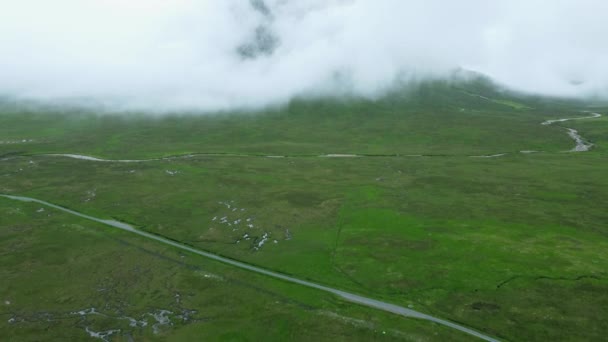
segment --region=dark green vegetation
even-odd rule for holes
[[[435,83],[377,100],[328,100],[294,101],[282,110],[269,110],[254,114],[225,114],[206,116],[165,116],[152,119],[145,115],[96,115],[92,113],[26,110],[24,106],[6,105],[0,120],[3,141],[30,139],[34,141],[18,146],[0,145],[0,156],[3,152],[42,153],[77,153],[112,158],[148,158],[193,153],[233,153],[295,155],[314,155],[330,153],[377,154],[394,154],[471,155],[528,150],[561,151],[571,148],[571,141],[559,127],[541,127],[538,122],[557,117],[572,116],[572,107],[543,103],[533,99],[527,99],[535,109],[525,110],[522,104],[488,88],[463,90],[443,83]],[[473,91],[499,99],[490,101],[479,97]]]
[[[177,252],[115,230],[51,210],[39,211],[40,205],[14,203],[0,198],[0,212],[4,229],[0,234],[0,265],[2,306],[0,328],[4,341],[63,341],[84,340],[89,331],[98,333],[121,329],[107,338],[117,340],[223,340],[227,341],[262,340],[269,336],[281,340],[305,340],[331,337],[340,340],[349,340],[353,338],[398,340],[403,339],[428,340],[429,336],[462,340],[461,335],[432,324],[404,320],[384,314],[372,313],[304,288],[296,287]],[[167,321],[165,325],[162,318],[154,319],[164,310]],[[98,314],[90,313],[93,307]]]
[[[560,125],[540,126],[547,119],[576,116],[581,104],[516,97],[496,91],[482,83],[455,85],[435,83],[375,101],[295,101],[285,109],[255,114],[228,114],[216,116],[175,116],[158,118],[27,111],[7,106],[0,118],[0,140],[27,142],[0,145],[0,192],[43,199],[92,215],[120,220],[205,250],[450,319],[505,340],[600,340],[608,333],[608,271],[608,187],[606,153],[608,146],[608,118],[562,123],[598,145],[589,153],[563,153],[575,145]],[[12,301],[2,309],[1,334],[36,341],[41,335],[86,337],[85,323],[65,313],[92,307],[103,308],[117,316],[139,317],[156,309],[197,310],[194,321],[163,328],[157,336],[149,329],[129,329],[128,322],[93,321],[92,329],[117,329],[141,338],[187,340],[189,336],[206,336],[213,340],[358,339],[442,340],[468,337],[428,323],[404,319],[348,304],[326,295],[189,256],[104,227],[33,206],[0,199],[0,240],[2,256],[0,299]],[[242,153],[251,157],[207,156],[139,163],[105,163],[39,155],[46,153],[74,153],[106,158],[150,158],[191,153]],[[313,156],[330,153],[370,154],[371,158],[317,158]],[[46,323],[39,312],[70,316],[55,323]],[[28,322],[6,323],[12,317],[29,317]],[[500,158],[470,158],[500,153],[510,153]],[[220,276],[223,281],[203,277],[201,272]],[[292,158],[271,159],[262,155],[288,155]],[[98,288],[113,285],[110,297]],[[545,151],[533,154],[519,153],[528,150]],[[174,293],[185,299],[179,306]]]

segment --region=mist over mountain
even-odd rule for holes
[[[354,95],[368,97],[379,97],[394,86],[427,79],[452,78],[455,70],[465,69],[485,74],[502,84],[517,90],[546,95],[608,98],[608,44],[604,43],[608,27],[603,17],[608,11],[608,3],[600,0],[502,0],[496,1],[468,0],[453,2],[434,0],[212,0],[142,1],[59,0],[50,2],[3,0],[3,19],[0,23],[0,95],[32,100],[53,101],[88,101],[113,108],[154,111],[195,110],[208,111],[253,108],[284,103],[296,96]]]

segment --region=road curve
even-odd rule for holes
[[[347,292],[290,276],[217,255],[212,253],[193,248],[189,246],[135,228],[128,224],[113,220],[105,220],[91,216],[44,201],[33,198],[0,194],[0,197],[23,202],[31,202],[40,204],[49,207],[83,218],[116,228],[139,235],[146,238],[214,260],[226,264],[268,276],[274,278],[331,293],[347,301],[372,308],[406,317],[429,321],[454,329],[479,338],[486,341],[497,342],[498,340],[469,328],[449,321],[432,316],[407,308]]]

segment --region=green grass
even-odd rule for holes
[[[599,340],[608,332],[603,322],[608,315],[607,236],[608,165],[605,161],[607,118],[562,123],[598,145],[590,153],[563,153],[574,145],[561,126],[540,126],[543,120],[574,116],[578,104],[507,96],[473,84],[471,92],[508,101],[508,106],[474,97],[440,84],[374,101],[346,100],[294,101],[288,108],[255,114],[158,117],[52,113],[7,113],[0,115],[1,140],[34,139],[33,143],[0,145],[0,153],[13,157],[0,162],[0,192],[39,198],[101,218],[113,218],[219,254],[447,318],[505,340]],[[340,302],[336,298],[187,256],[183,259],[178,252],[57,213],[49,217],[36,213],[36,207],[0,200],[2,245],[5,251],[2,270],[5,283],[0,296],[20,298],[18,312],[60,312],[104,304],[95,287],[104,280],[118,286],[115,294],[128,303],[134,315],[163,303],[172,304],[173,289],[194,294],[190,303],[207,321],[176,325],[157,336],[148,330],[136,332],[145,339],[189,340],[200,335],[212,340],[359,339],[451,340],[464,337],[429,324],[400,318]],[[102,163],[36,155],[49,152],[89,154],[108,158],[145,158],[194,152],[292,155],[292,158],[208,156],[130,164]],[[0,326],[0,330],[16,338],[36,340],[47,327],[39,320],[30,324]],[[82,324],[69,319],[48,330],[58,339],[83,336]],[[232,280],[215,284],[179,262],[199,267]],[[376,157],[335,159],[313,157],[324,153],[361,153]],[[147,269],[145,281],[133,279],[135,266]],[[468,156],[508,152],[501,158],[472,158]],[[265,232],[271,239],[259,250],[254,249]],[[223,217],[243,222],[232,226],[217,222]],[[27,235],[14,232],[15,227],[30,227]],[[523,150],[545,151],[537,154],[521,154]],[[248,217],[254,228],[243,226]],[[295,302],[313,306],[306,310]]]
[[[39,213],[39,206],[0,199],[0,211],[3,227],[0,233],[1,275],[0,295],[2,299],[0,332],[6,340],[30,341],[43,339],[48,341],[83,340],[88,336],[86,329],[94,331],[122,330],[113,336],[112,340],[167,340],[176,341],[198,339],[223,341],[296,340],[324,339],[330,336],[338,340],[441,340],[445,338],[463,340],[462,335],[430,323],[401,319],[343,303],[322,293],[268,279],[175,251],[120,232],[49,209]],[[149,314],[169,309],[172,325],[159,326],[156,334],[153,328],[154,318]],[[74,312],[92,308],[107,316],[89,315],[84,318]],[[149,322],[147,326],[130,327],[127,317]],[[185,313],[189,313],[188,320],[182,318]]]
[[[524,104],[509,100],[493,100],[493,102],[507,106],[508,106],[517,110],[521,110],[530,109],[532,108]]]
[[[559,127],[547,127],[539,125],[542,121],[564,115],[572,115],[572,108],[555,105],[551,111],[539,110],[521,110],[464,94],[445,85],[435,85],[404,95],[400,93],[377,100],[353,99],[349,101],[331,100],[292,101],[286,108],[264,110],[253,114],[233,113],[198,115],[180,115],[151,118],[146,115],[134,113],[130,115],[100,115],[89,112],[52,112],[28,110],[19,107],[6,109],[0,119],[3,140],[33,139],[30,143],[13,145],[0,144],[0,153],[62,153],[66,151],[110,158],[145,158],[192,153],[233,153],[287,155],[301,155],[330,153],[475,155],[526,150],[560,151],[568,148],[572,143]],[[516,103],[502,98],[501,102]]]
[[[572,121],[567,122],[564,126],[576,129],[583,133],[583,138],[595,144],[594,149],[599,152],[606,153],[608,150],[608,135],[605,133],[608,132],[608,108],[601,110],[596,110],[596,112],[604,114],[600,118],[584,120]]]

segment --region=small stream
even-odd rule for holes
[[[594,145],[594,144],[587,141],[583,139],[577,130],[570,128],[566,128],[570,137],[576,142],[576,146],[570,152],[586,152],[590,150]],[[551,125],[555,123],[559,123],[576,120],[593,119],[601,117],[602,115],[598,113],[591,113],[591,116],[582,117],[576,118],[568,118],[560,119],[548,120],[542,123],[542,125],[547,126]]]

